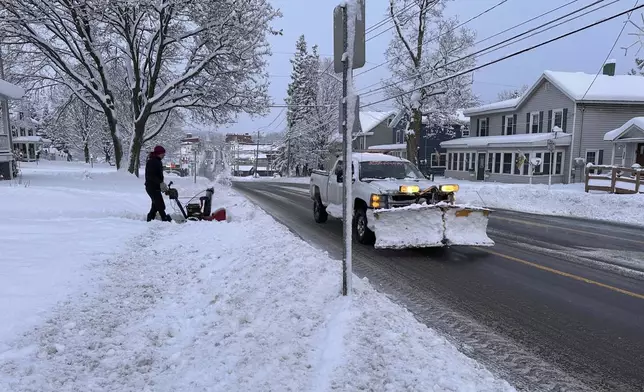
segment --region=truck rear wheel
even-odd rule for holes
[[[328,218],[328,214],[325,207],[324,206],[321,201],[319,196],[317,196],[314,200],[313,211],[314,215],[314,219],[316,223],[324,223],[326,222]]]
[[[373,245],[375,242],[375,233],[368,228],[368,224],[366,210],[365,208],[357,208],[354,213],[353,222],[353,227],[354,235],[358,242],[365,245]]]

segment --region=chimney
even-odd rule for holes
[[[603,69],[603,75],[611,76],[615,76],[616,60],[614,59],[610,59],[604,64]]]

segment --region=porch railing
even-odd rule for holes
[[[642,180],[644,177],[644,169],[635,169],[623,167],[600,165],[588,165],[586,168],[585,185],[585,193],[592,190],[601,191],[618,194],[631,194],[644,193],[644,186],[642,186]]]

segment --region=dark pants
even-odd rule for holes
[[[165,213],[165,205],[161,191],[152,189],[146,188],[146,191],[149,196],[151,200],[151,208],[147,216],[147,222],[154,220],[156,217],[157,211],[163,221],[169,221],[172,219]]]

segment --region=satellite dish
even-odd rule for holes
[[[531,158],[530,163],[534,166],[540,166],[542,162],[542,160],[543,159],[534,157],[535,158]]]

